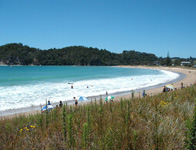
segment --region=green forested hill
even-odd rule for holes
[[[118,54],[109,52],[109,51],[90,47],[76,46],[67,47],[59,49],[55,49],[41,50],[36,48],[32,48],[28,46],[26,46],[20,43],[11,43],[13,44],[8,44],[1,46],[0,47],[0,64],[13,65],[94,65],[98,66],[103,65],[103,66],[116,65],[142,65],[151,64],[158,59],[154,54],[143,53],[134,51],[123,51],[123,53]]]

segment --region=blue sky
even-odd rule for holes
[[[170,57],[180,57],[187,58],[191,56],[196,58],[196,0],[0,0],[0,46],[9,43],[22,43],[31,47],[43,49],[56,48],[60,48],[69,46],[80,45],[88,47],[95,47],[101,49],[105,49],[116,53],[120,53],[124,50],[134,50],[148,53],[152,53],[159,57],[166,57],[169,51]]]

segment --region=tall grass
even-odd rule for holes
[[[122,99],[118,102],[106,104],[102,101],[95,101],[85,105],[80,105],[77,107],[63,105],[63,108],[56,108],[48,113],[25,116],[21,116],[10,119],[0,120],[0,145],[2,150],[5,149],[130,149],[134,150],[141,149],[146,149],[150,150],[157,149],[163,150],[180,149],[190,149],[195,146],[195,137],[196,111],[195,109],[196,87],[194,86],[167,93],[163,93],[155,96],[147,96],[144,98],[134,98],[133,96],[129,99]]]
[[[195,104],[194,113],[193,117],[188,120],[187,119],[186,125],[187,129],[186,134],[185,147],[190,150],[195,150],[196,148],[196,97],[195,99]]]

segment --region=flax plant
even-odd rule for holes
[[[68,138],[69,148],[72,148],[74,145],[74,139],[73,128],[72,115],[69,115],[68,118]]]
[[[130,117],[130,101],[128,99],[127,104],[127,108],[126,121],[126,125],[128,128],[128,124]]]
[[[186,137],[185,144],[186,142],[185,147],[189,150],[195,150],[196,148],[196,97],[195,100],[194,114],[192,119],[187,121],[186,124],[187,131],[186,133]]]
[[[84,123],[83,126],[83,140],[82,138],[83,142],[83,146],[85,150],[87,148],[88,140],[88,123]]]
[[[67,106],[63,105],[63,133],[65,144],[66,142],[67,137],[67,133],[66,124],[67,126],[66,117],[67,119],[66,112],[66,107]]]
[[[134,97],[134,91],[132,89],[131,94],[133,100]]]

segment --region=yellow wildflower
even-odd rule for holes
[[[162,107],[169,105],[168,104],[168,102],[162,101],[160,103],[161,108]]]
[[[34,128],[36,127],[32,125],[29,127]]]
[[[28,131],[29,130],[28,127],[24,127],[23,129],[26,129]]]

